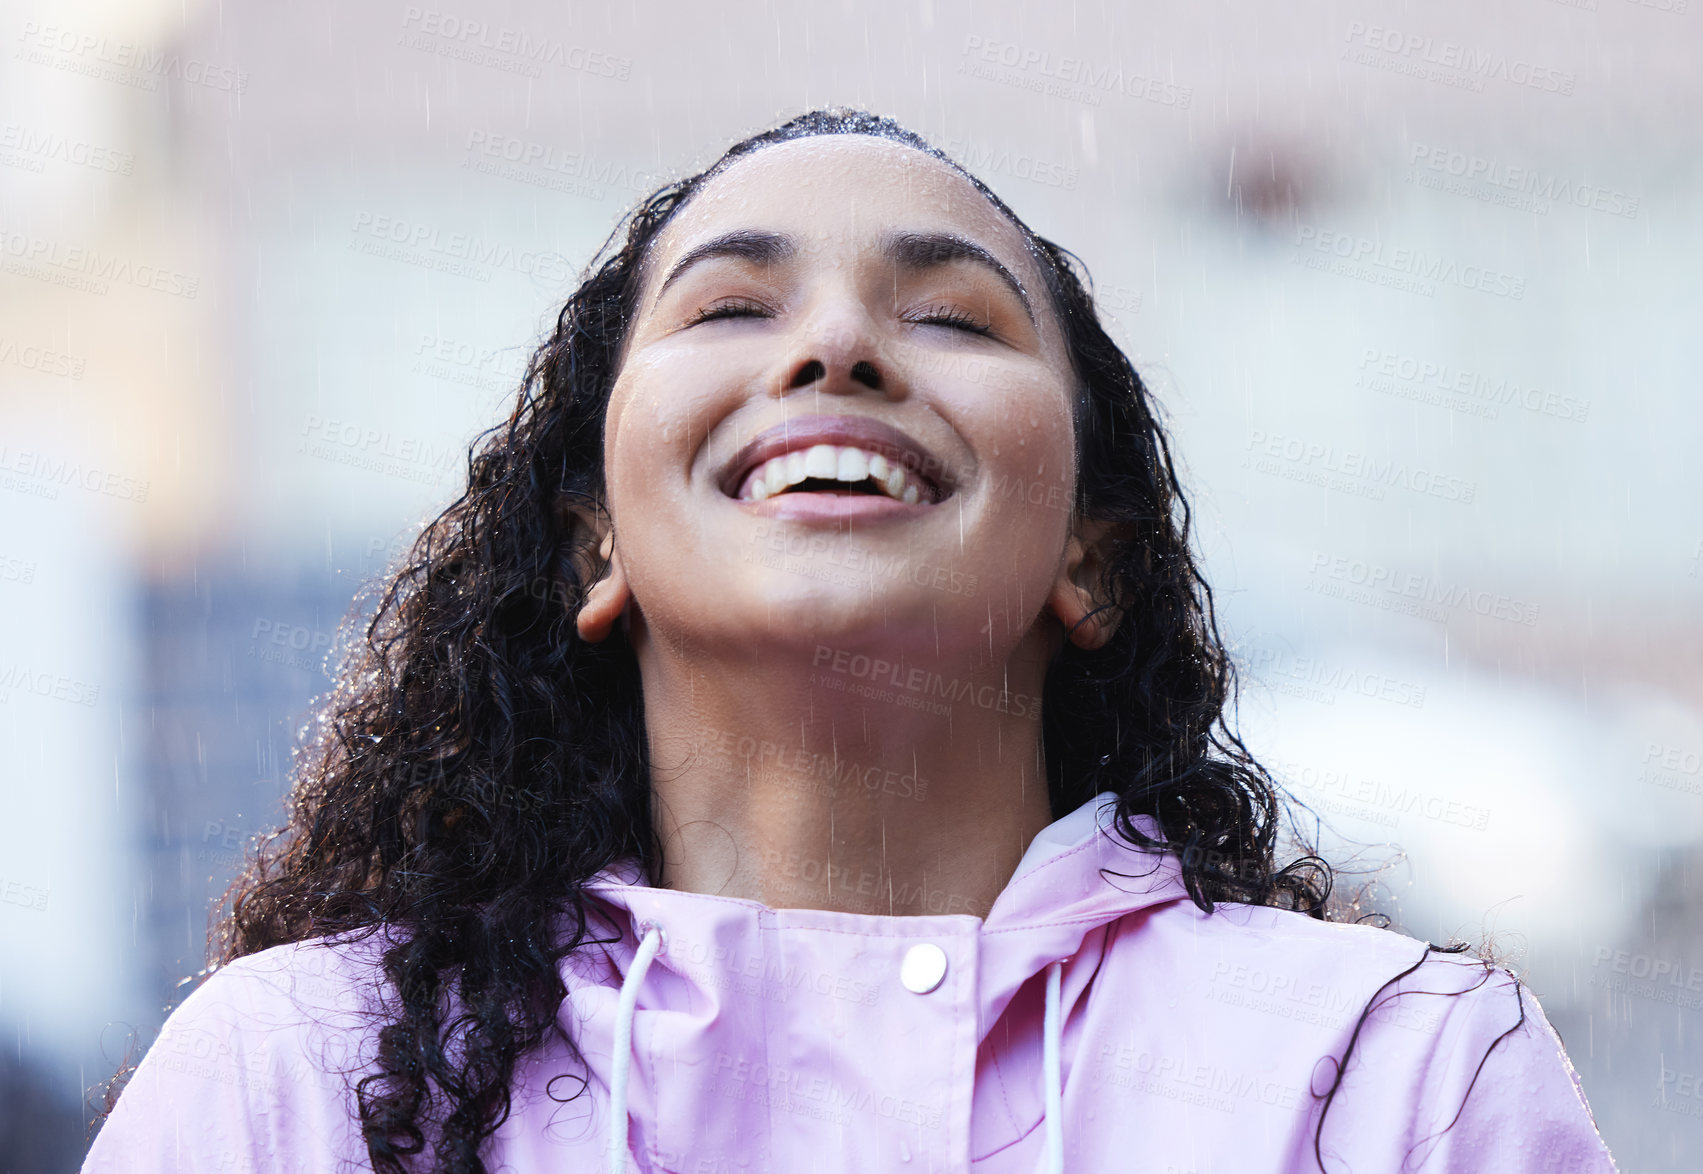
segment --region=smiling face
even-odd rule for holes
[[[598,631],[629,598],[638,610],[641,663],[648,633],[679,649],[755,651],[781,644],[842,648],[897,644],[939,656],[975,650],[983,661],[1009,655],[1048,607],[1067,621],[1080,616],[1068,584],[1076,466],[1072,406],[1076,383],[1042,275],[1017,227],[953,169],[909,147],[870,136],[836,134],[767,146],[706,182],[653,243],[606,420],[605,467],[616,567],[581,612],[581,634]]]

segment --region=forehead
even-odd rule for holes
[[[959,172],[930,155],[893,141],[866,135],[825,135],[767,146],[736,162],[704,184],[661,233],[648,259],[653,274],[700,240],[737,228],[760,228],[789,234],[807,248],[871,246],[887,230],[938,231],[963,235],[988,248],[1033,288],[1039,288],[1039,273],[1020,230]]]

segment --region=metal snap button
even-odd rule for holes
[[[917,994],[927,994],[937,989],[943,982],[947,969],[947,955],[941,947],[932,943],[919,943],[909,948],[901,962],[900,979],[906,989]]]

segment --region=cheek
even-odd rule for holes
[[[977,446],[989,476],[997,510],[1027,524],[1025,528],[1058,529],[1067,524],[1076,485],[1075,427],[1070,405],[1063,390],[1052,379],[1012,382],[1003,392],[986,398],[979,415]]]
[[[666,362],[656,357],[642,356],[628,362],[612,393],[606,428],[606,459],[611,470],[638,457],[643,458],[658,448],[671,448],[687,434],[693,413],[687,397],[677,391],[682,382]]]
[[[650,378],[654,371],[624,373],[611,398],[605,429],[604,461],[607,499],[625,569],[635,588],[655,578],[661,568],[657,557],[683,544],[677,525],[685,513],[679,503],[691,413],[659,391],[666,385]]]
[[[711,407],[709,391],[715,384],[689,364],[665,354],[641,354],[630,361],[612,392],[605,432],[605,459],[613,501],[629,498],[647,500],[670,493],[689,473],[693,453],[700,445]]]
[[[683,483],[704,467],[713,467],[732,453],[720,451],[706,442],[729,446],[738,440],[718,425],[739,406],[760,374],[757,348],[702,347],[671,338],[635,354],[619,379],[611,400],[606,456],[612,473],[619,463],[647,469],[647,476],[661,475],[671,483]]]

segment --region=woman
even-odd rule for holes
[[[217,971],[173,1014],[95,1143],[87,1170],[243,1169],[779,1171],[960,1170],[1612,1170],[1566,1058],[1536,1003],[1503,970],[1375,927],[1325,921],[1330,871],[1314,857],[1277,867],[1277,790],[1221,720],[1234,683],[1187,540],[1187,509],[1144,387],[1104,330],[1068,257],[922,140],[883,118],[830,109],[759,135],[642,204],[533,360],[515,413],[476,450],[467,493],[432,525],[388,590],[299,767],[291,820],[236,888]]]

